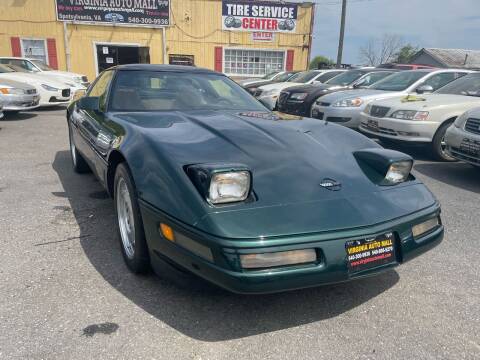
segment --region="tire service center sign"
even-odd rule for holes
[[[297,21],[297,4],[292,3],[288,3],[256,1],[242,1],[222,0],[222,23],[223,30],[246,31],[287,32],[295,32]]]
[[[70,22],[96,24],[109,25],[125,25],[136,26],[159,27],[170,25],[170,0],[56,0],[56,4],[57,20]]]

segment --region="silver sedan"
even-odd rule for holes
[[[7,79],[0,79],[0,102],[3,106],[3,112],[15,112],[29,110],[37,108],[39,105],[40,96],[37,92],[36,88],[28,84]]]

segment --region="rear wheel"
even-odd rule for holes
[[[115,211],[117,216],[118,232],[123,257],[129,269],[135,273],[146,273],[150,268],[150,264],[148,248],[145,237],[142,219],[138,204],[136,192],[132,178],[127,167],[123,163],[118,165],[115,173],[114,190],[114,195]]]
[[[450,162],[457,161],[447,153],[446,148],[445,136],[447,129],[451,126],[453,122],[451,121],[440,126],[435,135],[432,142],[431,146],[431,150],[433,157],[437,160],[442,161],[446,161]]]
[[[90,169],[87,163],[83,157],[78,151],[74,142],[72,131],[72,130],[69,124],[69,133],[70,151],[73,167],[75,172],[80,173],[85,173],[90,172]]]

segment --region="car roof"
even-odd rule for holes
[[[130,64],[126,65],[121,65],[115,66],[108,69],[115,69],[119,71],[149,71],[168,72],[197,73],[206,73],[217,74],[223,75],[223,74],[204,68],[196,67],[192,66],[176,65],[147,64],[146,64]]]

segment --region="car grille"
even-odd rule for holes
[[[471,163],[480,165],[480,142],[467,139],[464,139],[459,148],[457,147],[452,147],[448,149],[454,157],[458,159],[466,161]]]
[[[480,119],[470,118],[469,118],[466,123],[465,125],[465,129],[468,133],[469,132],[477,134],[480,134]]]
[[[375,105],[371,107],[370,111],[370,115],[374,117],[383,118],[387,114],[390,109],[389,107],[375,106]]]
[[[287,92],[281,92],[280,97],[279,95],[278,103],[280,104],[284,104],[287,100],[290,94]]]
[[[37,93],[36,89],[27,89],[26,92],[26,94],[35,94]]]
[[[62,91],[62,97],[70,97],[70,93],[71,93],[70,89],[65,89],[63,90]]]

